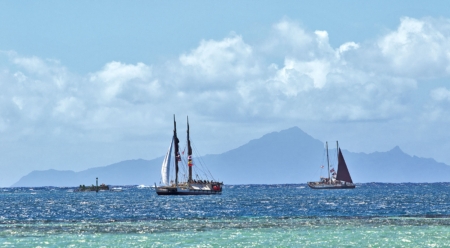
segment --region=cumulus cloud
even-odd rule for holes
[[[252,47],[244,42],[241,36],[232,34],[230,37],[227,37],[220,41],[210,40],[206,41],[202,40],[199,46],[188,53],[183,54],[178,58],[181,65],[182,76],[195,79],[199,83],[205,83],[209,86],[214,87],[213,83],[217,85],[220,81],[225,83],[221,85],[227,87],[227,81],[231,79],[234,80],[245,77],[249,75],[257,74],[259,70],[257,61],[253,56],[253,51]],[[175,68],[178,70],[181,68]]]
[[[427,121],[446,121],[446,122],[450,121],[450,90],[445,87],[439,87],[430,91],[430,99],[424,107],[424,113],[422,114],[422,118]]]
[[[394,72],[404,76],[425,78],[423,77],[432,78],[449,75],[450,71],[450,20],[444,19],[434,19],[430,18],[418,19],[403,17],[397,30],[391,32],[380,38],[377,44],[384,59],[387,62]]]
[[[449,101],[450,103],[450,90],[444,87],[439,87],[441,88],[437,88],[431,91],[431,94],[430,94],[433,100],[441,102],[442,101]]]
[[[357,52],[360,48],[366,51],[370,47],[362,47],[354,42],[348,42],[335,49],[330,46],[327,32],[319,30],[312,32],[302,29],[297,23],[284,20],[274,26],[274,36],[270,40],[283,40],[287,38],[291,42],[272,42],[281,51],[293,51],[286,55],[282,66],[271,64],[268,68],[272,73],[261,80],[248,81],[245,85],[238,85],[241,96],[252,100],[243,100],[243,104],[249,113],[265,114],[274,118],[287,118],[315,120],[372,120],[398,118],[404,115],[410,101],[409,93],[417,88],[416,79],[384,73],[374,74],[372,70],[365,70],[377,57],[366,57],[367,66],[361,66],[361,61],[343,56],[350,51]],[[306,52],[299,54],[294,52],[306,48]],[[255,92],[260,97],[252,96],[251,91]]]
[[[285,19],[273,25],[273,36],[269,38],[264,49],[272,51],[276,53],[280,53],[284,56],[291,54],[297,56],[308,56],[313,51],[308,51],[314,43],[316,37],[301,27],[299,23],[286,19]]]
[[[70,119],[72,120],[80,118],[83,118],[83,114],[85,110],[85,108],[84,103],[80,100],[72,96],[70,96],[65,98],[58,101],[57,102],[55,107],[54,108],[54,114],[57,115],[62,116],[60,117]]]
[[[74,75],[58,61],[32,57],[22,57],[14,53],[7,53],[13,66],[0,72],[1,102],[0,131],[9,129],[16,123],[22,123],[23,127],[31,123],[47,122],[60,129],[65,125],[81,129],[128,128],[147,122],[163,119],[167,114],[182,112],[212,120],[246,122],[249,116],[273,120],[283,119],[296,120],[339,121],[384,120],[402,118],[410,113],[415,91],[419,88],[421,80],[430,77],[447,77],[449,72],[450,48],[449,20],[440,19],[415,19],[406,17],[401,19],[398,28],[380,37],[373,43],[368,42],[360,44],[350,41],[334,48],[330,45],[328,32],[324,30],[309,31],[296,22],[284,19],[273,25],[271,35],[257,44],[248,44],[242,36],[233,33],[219,40],[202,40],[197,47],[180,55],[177,59],[158,65],[147,65],[143,63],[127,64],[117,61],[106,63],[104,67],[88,75]],[[437,102],[449,101],[447,88],[437,88],[429,94]],[[283,60],[271,60],[275,54]]]
[[[134,95],[134,92],[139,92],[142,90],[148,93],[149,98],[151,94],[158,95],[159,86],[156,81],[149,84],[146,83],[151,80],[152,71],[150,67],[142,63],[138,63],[135,65],[124,64],[114,61],[105,65],[102,70],[94,73],[90,76],[90,81],[96,84],[100,92],[105,100],[110,100],[121,95],[124,100],[133,101],[137,98],[141,101],[146,101],[145,97],[141,97]]]
[[[96,130],[102,130],[93,136],[103,136],[108,137],[108,129],[120,129],[126,132],[140,132],[141,129],[131,129],[130,126],[139,126],[149,122],[151,118],[158,118],[159,115],[156,110],[160,106],[152,106],[152,102],[157,102],[162,96],[162,91],[158,80],[152,77],[152,68],[140,62],[134,65],[117,62],[109,62],[99,71],[83,76],[74,75],[58,62],[34,57],[23,57],[13,52],[2,53],[7,56],[11,64],[10,67],[0,71],[0,132],[6,132],[20,136],[39,135],[68,135],[68,132],[78,132]],[[118,135],[109,135],[110,138]]]
[[[348,51],[352,50],[357,49],[360,47],[359,44],[358,44],[354,42],[347,42],[343,44],[342,44],[337,51],[337,57],[339,58],[341,54],[343,54]]]
[[[30,127],[38,123],[46,122],[49,115],[51,115],[52,103],[55,99],[70,92],[71,77],[66,68],[54,60],[46,60],[35,57],[22,57],[13,52],[1,53],[7,56],[11,63],[9,68],[0,72],[0,98],[2,102],[0,109],[1,117],[3,120],[3,130],[8,130],[8,128],[20,128],[26,126]]]

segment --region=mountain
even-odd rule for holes
[[[99,184],[104,183],[110,185],[123,185],[150,184],[155,182],[159,182],[159,174],[162,158],[158,158],[151,160],[145,160],[141,159],[124,161],[107,166],[93,168],[78,172],[70,171],[47,170],[43,171],[33,171],[16,182],[12,187],[33,186],[78,186],[82,184],[89,186],[96,183],[96,176],[99,180]]]
[[[220,154],[204,156],[194,160],[194,166],[203,167],[205,164],[217,180],[223,181],[227,184],[267,184],[300,183],[318,180],[321,172],[320,165],[326,165],[326,156],[323,143],[307,134],[297,127],[277,132],[272,132],[230,151]],[[450,180],[450,166],[437,162],[433,159],[421,158],[404,153],[398,146],[387,152],[361,153],[354,153],[343,149],[343,154],[354,182],[441,182]],[[93,168],[79,172],[50,170],[42,171],[34,171],[21,178],[13,187],[26,186],[77,186],[81,184],[90,185],[95,183],[95,178],[99,177],[99,183],[105,183],[111,185],[134,185],[141,184],[150,185],[160,182],[160,173],[163,157],[150,160],[129,160],[106,166]],[[336,149],[329,149],[330,162],[335,165]],[[322,170],[322,175],[326,174],[326,170]]]
[[[443,163],[437,163],[434,159],[424,158],[420,158],[415,156],[411,156],[405,153],[397,146],[391,150],[386,152],[376,152],[368,154],[362,153],[353,153],[346,151],[342,152],[345,158],[351,174],[354,181],[359,182],[446,182],[450,180],[450,166]]]
[[[307,134],[297,127],[294,127],[289,129],[278,132],[269,133],[238,148],[219,155],[208,155],[203,158],[209,168],[214,168],[214,175],[218,175],[219,179],[229,184],[264,184],[295,183],[306,182],[306,178],[313,179],[318,167],[314,166],[322,156],[323,152],[323,143]]]

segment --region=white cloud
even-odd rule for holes
[[[412,77],[433,78],[444,76],[448,76],[450,73],[450,20],[446,19],[436,19],[428,18],[418,19],[403,17],[397,30],[391,32],[379,39],[378,46],[382,56],[396,74]]]
[[[424,107],[424,111],[422,115],[423,120],[428,121],[437,122],[441,121],[448,122],[450,121],[450,90],[445,87],[439,87],[430,91],[430,100]]]
[[[244,121],[246,116],[259,116],[265,118],[281,118],[315,120],[338,120],[342,121],[375,120],[397,118],[402,118],[410,112],[409,105],[413,99],[411,93],[417,89],[417,80],[413,77],[402,76],[392,72],[388,64],[380,64],[378,55],[383,53],[377,44],[367,44],[361,45],[354,42],[347,42],[335,49],[330,46],[327,32],[318,30],[313,32],[303,29],[298,23],[287,20],[283,20],[273,26],[273,34],[263,46],[246,44],[241,36],[234,35],[219,41],[202,41],[200,45],[189,53],[181,55],[178,63],[170,63],[169,73],[159,72],[161,85],[174,95],[174,101],[183,102],[183,106],[178,106],[180,110],[189,111],[219,119],[226,113],[231,112],[229,119],[237,118]],[[279,65],[266,61],[275,51],[284,56],[284,65]],[[363,61],[358,54],[366,56]]]
[[[32,57],[22,57],[18,56],[14,53],[9,53],[12,58],[13,63],[25,69],[29,73],[36,75],[46,80],[53,82],[60,89],[64,88],[67,82],[69,76],[65,67],[61,66],[60,62],[56,60],[52,60],[50,59],[44,60],[34,56]],[[22,72],[17,72],[18,77]]]
[[[233,34],[220,40],[204,40],[188,53],[181,54],[177,59],[160,65],[126,64],[116,61],[109,62],[100,70],[89,75],[74,76],[57,61],[31,57],[27,58],[9,54],[11,61],[22,69],[12,72],[5,72],[10,84],[1,86],[4,90],[2,94],[10,101],[9,120],[42,120],[53,117],[56,124],[70,122],[80,128],[112,126],[116,127],[133,125],[132,123],[143,122],[160,112],[168,113],[185,112],[213,119],[223,119],[225,113],[230,120],[246,121],[248,115],[269,119],[336,120],[345,121],[372,120],[401,118],[409,113],[409,105],[413,99],[412,93],[418,88],[416,74],[427,75],[430,65],[437,67],[441,76],[446,75],[448,66],[448,21],[444,20],[403,18],[397,30],[386,34],[375,43],[357,43],[349,41],[334,49],[330,44],[328,32],[323,30],[308,31],[295,22],[285,19],[273,25],[273,33],[259,44],[247,44],[242,36]],[[275,52],[283,59],[283,65],[269,59]],[[423,51],[428,46],[432,47],[431,54]],[[416,49],[422,50],[420,57],[414,55]],[[118,116],[128,120],[115,120]]]
[[[357,43],[353,42],[347,42],[343,44],[339,47],[338,51],[337,55],[338,53],[338,59],[340,55],[346,52],[351,50],[358,49],[360,47]]]
[[[194,78],[197,84],[203,83],[210,87],[216,87],[220,82],[222,87],[228,87],[228,81],[246,77],[258,73],[259,69],[256,61],[253,57],[253,51],[252,47],[245,43],[240,35],[232,35],[220,41],[210,40],[206,41],[202,40],[199,46],[187,54],[183,54],[178,58],[182,68],[178,68],[172,73],[182,72],[182,77]]]
[[[437,89],[432,90],[430,94],[433,100],[434,99],[436,101],[449,101],[450,103],[450,90],[446,89],[448,88],[441,87],[439,88],[435,88]]]
[[[138,63],[134,65],[123,64],[119,62],[114,61],[105,65],[101,71],[93,73],[90,78],[90,81],[96,83],[104,99],[108,101],[119,96],[121,94],[126,94],[129,88],[135,88],[136,92],[139,92],[139,89],[154,93],[156,96],[159,86],[157,80],[147,86],[147,81],[151,80],[152,71],[150,67],[142,63]],[[133,101],[133,96],[127,95],[122,97],[126,100]],[[141,99],[139,100],[145,101],[145,99]]]
[[[297,96],[301,92],[306,92],[314,88],[323,88],[326,82],[326,77],[329,71],[329,63],[325,61],[314,60],[305,62],[292,59],[286,59],[284,67],[276,72],[273,78],[269,79],[270,84],[269,86],[271,90],[278,90],[287,96]]]
[[[360,49],[360,45],[353,42],[348,42],[335,49],[330,46],[327,31],[308,32],[295,23],[284,20],[278,24],[274,25],[276,31],[271,40],[284,40],[288,34],[293,35],[289,40],[297,42],[272,42],[281,51],[294,50],[307,47],[307,52],[303,54],[291,53],[285,56],[284,64],[282,67],[272,64],[268,66],[270,73],[267,78],[260,80],[247,81],[238,85],[238,91],[244,99],[240,112],[244,109],[249,113],[270,116],[274,118],[286,118],[312,120],[374,120],[396,118],[400,118],[408,113],[408,105],[411,100],[409,93],[416,89],[417,84],[414,79],[383,73],[375,74],[370,70],[366,70],[376,58],[367,57],[365,62],[367,66],[361,65],[360,61],[341,56],[352,49],[354,53]]]
[[[315,37],[311,33],[307,33],[298,23],[285,19],[275,24],[273,27],[277,35],[274,39],[271,39],[271,43],[274,48],[281,46],[286,46],[290,47],[293,51],[298,52],[302,51],[313,43]]]
[[[21,110],[22,110],[24,105],[23,103],[23,99],[19,97],[14,97],[16,96],[12,97],[12,102]]]
[[[85,108],[84,103],[80,100],[72,96],[70,96],[60,100],[56,103],[56,107],[54,109],[54,114],[60,116],[65,119],[72,120],[85,117],[83,115]]]

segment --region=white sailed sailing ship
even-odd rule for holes
[[[189,123],[187,120],[187,156],[183,158],[184,151],[180,155],[179,145],[179,141],[177,134],[175,116],[174,117],[174,128],[173,137],[171,143],[163,161],[161,172],[162,181],[161,179],[162,186],[155,186],[156,192],[159,195],[200,195],[221,194],[223,183],[214,180],[209,172],[202,171],[206,177],[206,181],[197,174],[193,179],[193,169],[194,165],[193,160],[191,143],[189,133]],[[170,171],[172,165],[171,161],[172,155],[173,150],[173,156],[175,172],[171,174]],[[186,168],[188,173],[189,174],[179,177],[180,169],[186,171]],[[171,180],[171,176],[174,176],[174,180]],[[198,173],[201,168],[198,168]],[[195,166],[198,167],[202,166]]]
[[[329,156],[328,151],[328,143],[326,143],[326,149],[328,169],[328,178],[321,177],[321,180],[318,182],[308,182],[308,186],[313,189],[351,189],[355,188],[347,166],[341,151],[339,147],[338,142],[336,142],[337,146],[337,151],[338,165],[337,172],[333,169],[330,170]]]

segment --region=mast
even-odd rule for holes
[[[189,130],[189,125],[188,116],[187,119],[187,136],[188,154],[188,170],[189,174],[188,177],[188,182],[191,183],[192,181],[192,165],[193,167],[192,158],[192,151],[190,139]]]
[[[175,162],[175,183],[178,187],[178,172],[179,170],[178,163],[181,159],[179,153],[179,140],[177,137],[176,127],[175,114],[174,117],[174,130],[173,139],[175,146],[174,152]]]
[[[329,183],[331,179],[330,178],[330,169],[329,158],[328,149],[328,145],[326,141],[326,145],[327,157],[328,171],[328,177]]]
[[[336,145],[337,149],[336,150],[336,155],[338,159],[339,156],[339,148],[338,141],[336,141]]]

